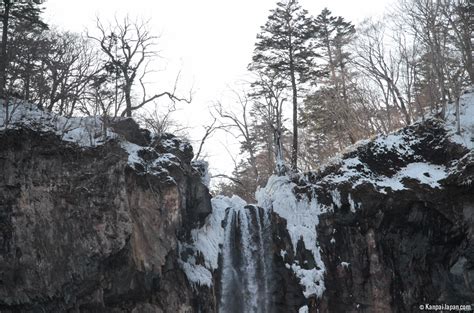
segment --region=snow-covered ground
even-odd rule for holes
[[[462,96],[461,95],[460,102],[460,119],[461,133],[457,134],[455,105],[449,105],[447,112],[446,128],[450,137],[452,141],[464,146],[468,149],[473,150],[474,148],[474,87],[472,87],[470,91]]]

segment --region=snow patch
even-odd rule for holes
[[[188,262],[180,262],[182,268],[186,275],[188,279],[193,285],[202,286],[212,286],[212,273],[208,269],[201,265],[196,264],[195,258],[191,258],[193,259],[188,259]]]
[[[357,209],[360,205],[355,203],[353,199],[352,198],[351,194],[349,192],[348,196],[348,200],[350,207],[350,211],[353,213],[357,212],[356,211],[356,207]]]
[[[416,162],[410,163],[405,167],[401,168],[396,174],[391,177],[375,174],[363,163],[357,158],[341,159],[341,167],[338,171],[323,178],[321,182],[328,182],[334,184],[348,182],[352,183],[353,188],[364,183],[370,184],[377,188],[380,192],[385,193],[385,189],[389,188],[395,191],[407,189],[403,182],[404,177],[418,180],[421,184],[426,184],[433,188],[441,188],[439,181],[446,178],[448,174],[446,167],[425,162]],[[330,191],[334,204],[339,207],[341,206],[340,193],[336,190]],[[353,213],[358,206],[349,195],[348,200],[351,207]]]
[[[409,136],[402,132],[399,131],[394,133],[386,135],[380,135],[373,141],[374,145],[374,152],[377,154],[383,154],[389,151],[394,152],[399,155],[414,155],[415,151],[410,147],[418,143],[420,139]]]
[[[188,257],[186,261],[181,261],[181,265],[188,279],[193,285],[206,286],[212,286],[212,272],[218,268],[218,257],[221,250],[220,247],[223,243],[225,235],[224,230],[222,226],[222,222],[225,218],[227,208],[232,207],[236,208],[245,206],[246,202],[238,196],[234,196],[231,198],[223,196],[217,196],[211,199],[212,209],[212,213],[207,217],[205,222],[202,227],[191,231],[192,243],[180,243],[180,250],[183,251],[190,248],[194,253],[194,255],[201,254],[204,259],[204,264],[196,264],[196,258],[193,256]]]
[[[455,105],[453,104],[449,105],[447,109],[447,114],[446,127],[451,140],[452,141],[461,145],[465,146],[467,149],[472,150],[474,149],[474,89],[472,87],[470,92],[465,94],[461,96],[459,106],[460,104],[460,125],[461,131],[458,135],[457,130],[456,122]]]
[[[292,188],[296,186],[285,176],[271,176],[268,181],[266,187],[259,189],[256,193],[256,197],[258,204],[266,210],[272,210],[287,221],[287,229],[292,242],[294,252],[296,252],[297,242],[302,239],[306,249],[311,250],[316,264],[316,268],[310,269],[304,269],[296,264],[292,264],[291,268],[299,279],[300,283],[305,288],[304,295],[307,297],[314,295],[321,297],[325,289],[324,282],[324,278],[325,266],[321,258],[320,249],[317,240],[317,235],[316,228],[319,223],[319,214],[327,211],[325,207],[318,204],[316,198],[309,199],[305,196],[301,199],[297,199]]]
[[[298,310],[298,313],[309,313],[309,309],[307,305],[303,306]]]
[[[108,129],[104,130],[104,125],[99,117],[69,117],[69,118],[40,110],[36,105],[19,100],[10,100],[7,113],[7,108],[3,105],[3,101],[0,101],[0,130],[10,129],[27,128],[35,131],[44,132],[50,132],[56,134],[64,141],[74,143],[81,147],[95,147],[103,144],[110,139],[116,138],[119,136]]]
[[[330,193],[332,197],[333,202],[336,206],[337,208],[341,208],[342,204],[341,200],[341,196],[338,190],[336,188],[335,190],[331,190]]]

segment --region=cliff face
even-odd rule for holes
[[[200,174],[190,166],[191,147],[170,136],[154,143],[143,133],[138,132],[133,122],[124,122],[130,125],[115,125],[115,131],[122,140],[110,140],[95,147],[83,147],[63,140],[56,134],[17,126],[0,132],[0,312],[191,312],[198,308],[213,307],[210,288],[192,288],[179,266],[178,242],[188,240],[191,229],[200,225],[211,210],[208,190],[201,182]],[[124,139],[143,144],[147,140],[147,149]]]
[[[462,133],[455,134],[451,116],[447,122],[432,119],[416,123],[393,134],[362,143],[319,171],[289,178],[273,178],[259,196],[259,204],[273,210],[273,223],[274,257],[279,269],[277,277],[289,287],[285,291],[279,290],[279,298],[287,298],[279,306],[280,312],[325,312],[420,312],[420,306],[445,304],[452,305],[472,305],[474,301],[474,184],[474,102],[470,93],[462,99]],[[324,277],[312,275],[320,270],[324,270]],[[318,220],[308,221],[310,215],[318,215]],[[286,192],[290,195],[284,201],[280,195]],[[301,286],[290,283],[296,277]],[[310,241],[312,235],[317,243]],[[321,293],[315,287],[322,287]],[[307,281],[317,282],[316,286]]]
[[[357,156],[367,170],[392,178],[402,171],[414,174],[396,178],[403,184],[403,189],[396,186],[380,189],[367,182],[358,184],[353,181],[335,183],[329,179],[321,184],[324,189],[338,192],[339,201],[333,211],[321,215],[318,227],[319,240],[326,269],[325,283],[326,291],[319,306],[323,311],[340,312],[417,312],[422,304],[474,304],[474,186],[470,183],[474,177],[474,153],[448,140],[441,123],[424,123],[404,129],[401,133],[402,138],[417,138],[416,142],[404,143],[405,147],[413,149],[414,159],[390,150],[382,150],[376,153],[377,143],[371,143],[346,157]],[[334,200],[331,195],[321,192],[320,199]]]
[[[172,312],[323,312],[417,312],[422,304],[474,304],[474,94],[469,94],[462,98],[461,133],[456,135],[452,115],[445,121],[431,119],[416,123],[395,133],[363,142],[318,171],[281,177],[271,176],[266,187],[257,191],[258,206],[248,205],[238,197],[210,197],[201,176],[205,169],[191,166],[192,152],[191,146],[168,134],[154,140],[132,120],[121,120],[106,130],[94,119],[66,119],[26,108],[18,111],[8,129],[0,130],[0,309],[1,313],[72,312],[150,313]]]

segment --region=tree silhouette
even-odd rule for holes
[[[297,170],[298,140],[298,101],[300,84],[305,82],[312,78],[315,73],[314,59],[318,56],[314,48],[314,36],[316,29],[313,19],[306,10],[302,9],[297,0],[290,0],[277,3],[277,8],[272,10],[265,25],[261,27],[262,32],[257,35],[257,39],[251,65],[249,65],[249,69],[256,72],[272,72],[277,73],[279,79],[286,84],[291,93],[293,109],[293,137],[291,159],[291,166],[293,170]]]

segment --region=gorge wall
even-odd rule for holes
[[[202,181],[204,168],[192,164],[192,150],[190,145],[168,134],[154,140],[131,119],[120,120],[105,131],[97,120],[67,120],[27,108],[5,129],[0,130],[0,313],[85,312],[143,313],[162,312],[420,312],[420,305],[431,304],[472,305],[474,299],[474,95],[468,94],[462,98],[462,132],[457,135],[451,114],[445,122],[434,118],[418,122],[397,132],[362,142],[317,171],[270,178],[266,187],[257,191],[258,205],[248,205],[238,197],[211,196]]]
[[[322,170],[282,182],[287,188],[291,188],[298,198],[317,203],[319,218],[317,225],[317,243],[322,262],[316,262],[311,251],[315,249],[300,239],[295,246],[288,235],[288,218],[282,218],[282,214],[274,213],[274,241],[276,245],[275,256],[281,264],[297,265],[307,269],[324,267],[324,292],[319,296],[316,292],[303,300],[290,311],[296,312],[298,305],[307,305],[309,312],[420,312],[420,306],[446,304],[470,305],[474,304],[474,185],[474,155],[472,150],[448,140],[446,132],[441,123],[423,123],[405,129],[391,136],[401,143],[387,149],[386,141],[370,142],[347,154],[338,162]],[[400,147],[410,149],[399,152]]]
[[[200,291],[190,286],[178,263],[178,241],[188,238],[191,229],[203,223],[205,216],[211,212],[209,193],[197,171],[191,167],[192,150],[190,146],[170,136],[154,143],[138,130],[133,121],[129,121],[115,127],[118,134],[123,130],[122,140],[110,140],[95,147],[84,147],[61,139],[57,134],[23,127],[14,127],[0,132],[0,309],[2,313],[19,312],[192,312],[201,307],[207,312],[215,305],[209,289]],[[122,147],[124,143],[136,150],[134,155]],[[124,137],[147,146],[141,150],[141,146],[125,140]]]

